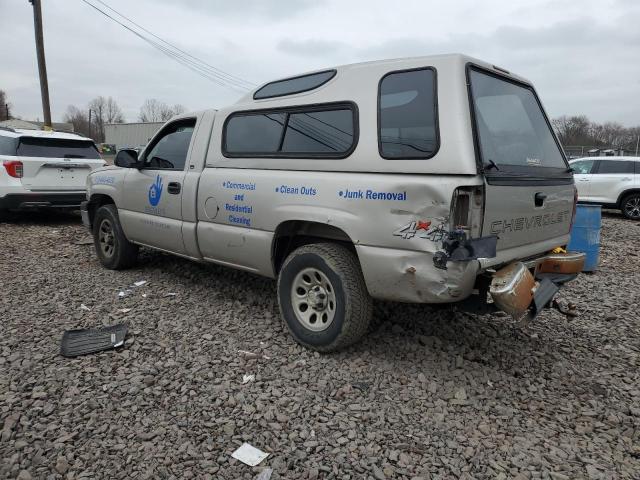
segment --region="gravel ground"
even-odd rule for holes
[[[274,281],[145,250],[136,269],[119,273],[100,268],[91,245],[76,244],[88,235],[75,215],[33,215],[0,225],[1,263],[0,276],[0,478],[200,478],[251,479],[267,466],[275,470],[272,478],[380,479],[389,478],[554,478],[640,478],[640,376],[639,371],[640,225],[609,213],[604,219],[601,269],[593,275],[583,275],[562,292],[562,298],[577,304],[580,315],[569,323],[559,312],[547,311],[523,330],[504,317],[481,317],[423,306],[377,305],[375,326],[363,342],[340,354],[320,355],[301,348],[288,336],[278,316]],[[125,348],[75,359],[60,357],[59,344],[63,330],[128,322],[129,334]],[[259,467],[250,468],[229,456],[244,440],[271,454]],[[149,282],[121,300],[118,291],[141,279]],[[256,379],[242,384],[247,373]]]

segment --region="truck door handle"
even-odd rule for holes
[[[168,185],[167,190],[169,194],[179,194],[181,190],[181,184],[178,182],[170,182]]]
[[[547,195],[541,192],[537,192],[534,197],[534,200],[535,206],[539,207],[543,205],[544,201],[547,197]]]
[[[629,181],[633,180],[629,177],[625,177],[621,179],[623,180],[621,181]]]

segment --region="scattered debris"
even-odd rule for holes
[[[118,297],[121,299],[126,297],[132,294],[133,293],[132,290],[128,289],[127,289],[119,292]]]
[[[256,466],[269,456],[269,453],[262,452],[262,451],[245,442],[237,449],[232,453],[232,457],[238,460],[247,465],[252,466]]]
[[[86,311],[91,311],[91,309],[87,306],[85,304],[81,304],[80,307],[81,310]]]
[[[271,360],[271,357],[266,355],[252,352],[245,350],[238,350],[238,353],[248,358],[261,358],[267,360]]]
[[[271,476],[274,470],[270,468],[266,468],[260,472],[255,478],[254,476],[254,480],[270,480]]]
[[[578,316],[577,308],[575,304],[571,303],[564,304],[557,299],[552,300],[552,308],[555,308],[559,312],[570,318],[567,319],[570,320],[574,317]]]
[[[93,245],[94,241],[92,237],[90,236],[89,236],[73,241],[72,244],[75,245]]]
[[[169,292],[164,294],[164,297],[172,297],[177,295],[177,294],[173,292]]]
[[[66,357],[73,357],[88,354],[119,347],[123,345],[127,332],[127,325],[123,324],[119,324],[99,329],[82,329],[65,331],[62,338],[61,347],[61,354]]]
[[[131,311],[133,309],[131,308],[121,308],[123,309],[119,309],[118,312],[125,314]]]
[[[244,374],[243,377],[242,384],[245,384],[250,382],[255,381],[255,375],[253,374]]]
[[[139,280],[141,281],[134,282],[133,286],[134,285],[136,287],[140,287],[146,284],[148,282],[145,280]]]

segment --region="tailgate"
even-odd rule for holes
[[[85,190],[85,186],[87,175],[94,169],[100,167],[105,163],[101,160],[95,160],[73,161],[62,159],[22,158],[23,166],[23,172],[22,183],[25,188],[32,190]]]
[[[569,233],[574,203],[574,190],[573,185],[540,186],[522,185],[514,186],[486,185],[485,212],[483,226],[483,235],[498,235],[498,250],[541,242],[563,236]]]
[[[40,137],[21,137],[17,150],[17,155],[23,165],[23,175],[21,180],[24,187],[31,190],[51,190],[80,191],[85,190],[85,184],[87,176],[93,169],[103,166],[105,162],[100,157],[94,143],[90,140],[83,140]]]
[[[483,235],[498,235],[498,251],[532,244],[531,253],[569,233],[573,213],[575,198],[574,180],[559,144],[534,90],[531,85],[499,73],[476,67],[470,67],[469,74],[476,144],[485,178],[485,206],[483,222]]]

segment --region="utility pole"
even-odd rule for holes
[[[47,75],[44,48],[41,4],[41,0],[28,0],[33,5],[35,38],[36,43],[37,57],[40,81],[43,111],[44,121],[44,130],[51,130],[52,128]]]
[[[88,127],[89,131],[89,137],[92,138],[92,128],[91,121],[92,111],[93,110],[89,109],[89,115],[88,119],[89,123]]]
[[[639,134],[636,145],[635,155],[638,156],[638,154],[640,143],[640,136]]]

